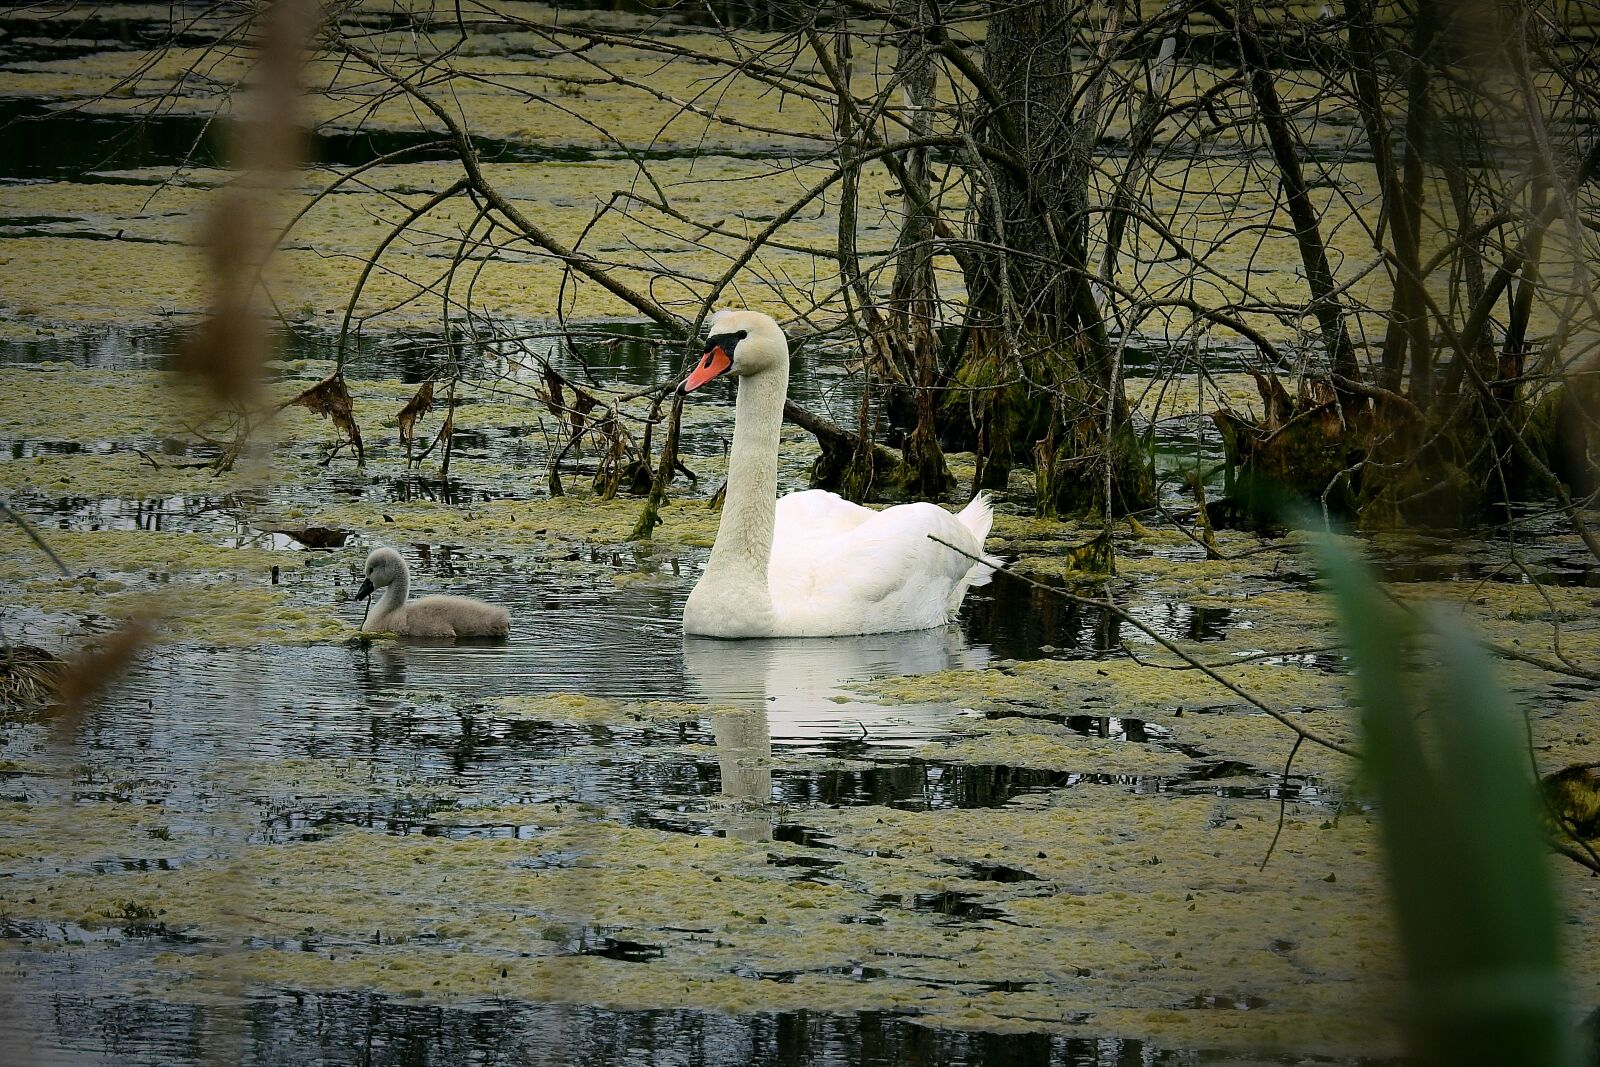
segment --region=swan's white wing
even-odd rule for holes
[[[954,592],[963,587],[973,561],[932,538],[977,555],[982,550],[973,534],[954,515],[930,503],[913,503],[876,512],[862,508],[867,516],[848,529],[823,537],[791,537],[775,543],[769,575],[776,613],[795,634],[831,632],[844,633],[924,628],[944,624],[953,609]]]
[[[776,541],[811,541],[835,537],[852,531],[882,513],[845,500],[832,492],[821,490],[807,490],[786,495],[778,499],[776,507],[774,537]]]

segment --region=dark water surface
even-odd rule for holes
[[[1010,1064],[1046,1067],[1179,1067],[1196,1063],[1309,1064],[1335,1062],[1316,1058],[1267,1056],[1238,1060],[1225,1054],[1166,1050],[1140,1041],[1032,1033],[965,1032],[928,1027],[909,1017],[875,1012],[841,1016],[806,1011],[735,1017],[692,1011],[609,1011],[586,1006],[493,1004],[472,1008],[448,1008],[401,1003],[378,994],[353,992],[322,995],[288,994],[254,999],[242,1008],[220,1008],[155,1001],[94,999],[66,994],[51,1004],[51,1019],[66,1035],[59,1049],[34,1061],[139,1065],[216,1063],[219,1050],[230,1064],[316,1064],[357,1067],[421,1067],[429,1065],[635,1064],[724,1067],[848,1063],[880,1067]]]

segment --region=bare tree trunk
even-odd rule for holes
[[[843,292],[849,319],[863,342],[862,385],[854,447],[839,480],[839,490],[848,499],[859,501],[871,498],[878,475],[871,450],[872,380],[887,361],[884,351],[884,329],[873,297],[862,273],[857,244],[859,200],[859,168],[852,89],[853,66],[848,9],[840,4],[836,9],[837,24],[833,36],[833,70],[829,73],[837,88],[838,102],[835,108],[835,132],[839,165],[843,173],[837,231],[837,256],[844,285]]]
[[[1434,42],[1437,31],[1438,12],[1433,0],[1417,0],[1407,82],[1407,117],[1405,131],[1403,188],[1404,214],[1395,232],[1396,252],[1402,256],[1396,295],[1403,295],[1403,306],[1396,306],[1391,319],[1398,319],[1407,336],[1410,370],[1410,396],[1417,406],[1427,412],[1434,393],[1433,364],[1426,298],[1422,285],[1420,248],[1422,231],[1425,172],[1424,149],[1434,120],[1431,93]],[[1401,221],[1407,227],[1402,241],[1398,228]]]
[[[1458,253],[1459,269],[1464,288],[1452,287],[1451,315],[1459,311],[1457,293],[1464,297],[1464,306],[1470,308],[1481,299],[1485,285],[1484,262],[1481,238],[1470,236],[1479,230],[1469,183],[1468,143],[1464,124],[1451,121],[1443,126],[1446,145],[1443,167],[1455,217],[1455,230],[1462,245]],[[1495,355],[1487,330],[1480,329],[1476,337],[1461,337],[1462,344],[1472,355],[1468,357],[1457,356],[1447,367],[1444,387],[1446,395],[1459,395],[1464,373],[1459,361],[1463,358],[1475,358],[1482,376],[1494,375]]]
[[[984,180],[974,226],[985,249],[972,289],[973,333],[946,410],[970,418],[981,486],[1004,488],[1013,465],[1030,461],[1037,476],[1039,510],[1044,514],[1138,510],[1154,499],[1153,475],[1135,437],[1087,264],[1090,155],[1099,131],[1098,84],[1087,85],[1080,114],[1072,53],[1081,6],[1068,0],[1044,0],[999,11],[988,22],[983,74],[998,100],[978,124],[987,146],[1010,165],[981,167]],[[1107,19],[1105,42],[1116,32],[1119,5]],[[1112,500],[1107,500],[1102,464],[1110,464]],[[1091,77],[1103,77],[1103,63]]]
[[[933,261],[936,225],[927,147],[908,149],[903,158],[905,219],[898,236],[890,316],[899,351],[906,357],[905,377],[909,379],[915,410],[915,423],[903,446],[907,494],[922,498],[943,498],[955,485],[937,437],[935,391],[939,378],[939,339],[934,329],[938,316],[938,300]],[[937,70],[927,34],[921,30],[936,17],[930,0],[901,0],[900,8],[919,27],[901,32],[896,41],[898,51],[897,68],[909,107],[912,139],[933,135],[933,110],[937,105]]]
[[[1135,191],[1164,112],[1177,40],[1169,36],[1163,42],[1155,60],[1147,70],[1148,91],[1142,101],[1130,134],[1128,157],[1117,183],[1106,225],[1106,236],[1100,271],[1101,282],[1108,286],[1115,283],[1122,242],[1130,216],[1135,206]]]
[[[841,178],[836,247],[846,309],[863,347],[863,390],[859,405],[855,444],[847,456],[840,453],[837,441],[818,435],[824,451],[813,472],[815,486],[835,489],[851,500],[942,498],[955,486],[934,431],[914,432],[906,442],[903,459],[875,444],[876,414],[872,393],[875,379],[893,388],[907,389],[931,409],[937,376],[937,340],[927,326],[930,347],[924,352],[916,347],[918,339],[903,328],[892,296],[890,316],[884,315],[863,271],[857,241],[861,155],[863,145],[883,142],[870,125],[874,115],[863,115],[850,92],[853,64],[848,5],[840,4],[831,50],[814,30],[808,31],[811,48],[837,95],[834,127]],[[920,175],[914,179],[892,154],[881,157],[900,178],[915,217],[926,221],[928,233],[919,250],[926,261],[926,287],[919,292],[917,313],[927,325],[935,314],[931,242],[937,222],[926,167],[926,147],[906,149],[923,162]],[[931,59],[924,55],[932,82]],[[903,232],[899,240],[903,248],[907,240]],[[925,91],[931,104],[931,84]]]
[[[1355,90],[1355,102],[1370,145],[1383,206],[1383,219],[1398,265],[1382,350],[1378,384],[1389,391],[1400,392],[1408,346],[1415,337],[1414,316],[1422,314],[1422,344],[1426,344],[1426,310],[1420,299],[1419,217],[1421,184],[1420,151],[1411,139],[1423,125],[1426,111],[1426,66],[1421,69],[1424,81],[1422,99],[1408,95],[1404,181],[1396,161],[1390,124],[1380,91],[1378,77],[1381,37],[1374,18],[1371,0],[1346,0],[1345,9],[1350,43],[1349,66]]]

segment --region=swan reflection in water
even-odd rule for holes
[[[691,694],[709,702],[720,767],[722,794],[745,812],[728,833],[743,840],[765,840],[771,837],[772,743],[823,755],[842,743],[861,742],[883,747],[915,747],[941,732],[961,711],[952,704],[880,705],[851,692],[849,686],[881,678],[915,676],[956,669],[979,669],[987,665],[990,656],[985,646],[968,647],[957,625],[927,630],[852,637],[731,641],[685,636],[682,651]]]

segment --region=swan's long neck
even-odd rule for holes
[[[706,576],[752,584],[766,594],[775,520],[778,456],[788,375],[787,361],[776,368],[739,379],[735,423],[724,503],[717,538],[707,566]]]
[[[409,593],[409,573],[403,568],[397,578],[387,586],[375,609],[374,618],[382,618],[399,609],[405,604]]]

